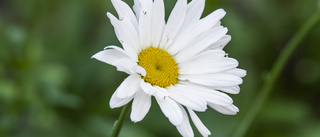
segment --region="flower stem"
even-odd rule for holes
[[[124,106],[120,114],[119,119],[115,122],[111,137],[118,137],[119,134],[125,119],[128,114],[130,109],[131,103],[128,103],[128,104]]]
[[[318,10],[315,14],[308,19],[290,41],[289,41],[272,67],[271,71],[266,80],[260,91],[260,92],[253,102],[251,107],[240,124],[238,128],[237,128],[233,137],[243,137],[246,133],[253,121],[263,105],[275,84],[277,79],[282,71],[285,65],[288,61],[290,57],[295,50],[302,41],[307,35],[320,21],[320,10]]]

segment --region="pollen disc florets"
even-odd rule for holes
[[[178,81],[178,69],[177,64],[174,59],[169,53],[162,49],[153,47],[149,47],[141,52],[138,56],[138,64],[145,69],[147,73],[146,76],[142,77],[144,81],[149,83],[154,86],[157,86],[165,88],[171,85],[175,85]]]

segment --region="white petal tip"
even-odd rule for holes
[[[229,42],[232,38],[231,35],[225,35],[225,38],[229,40]]]
[[[241,70],[243,71],[243,75],[240,77],[245,77],[247,75],[247,71],[245,70]]]
[[[134,117],[137,117],[135,116],[130,115],[130,118],[133,123],[137,123],[141,121],[142,120],[138,120]]]
[[[106,13],[106,14],[109,19],[115,18],[114,15],[109,12]]]
[[[226,32],[228,32],[228,28],[227,27],[223,27],[223,31]]]
[[[117,107],[113,104],[109,104],[109,106],[112,110],[113,109]]]
[[[141,121],[144,117],[139,116],[136,114],[134,114],[131,112],[130,118],[132,122],[137,123]]]
[[[217,11],[226,11],[222,8],[218,8]]]
[[[92,56],[91,57],[92,60],[93,58],[96,59],[97,59],[97,55],[101,52],[99,52],[97,53]]]
[[[224,14],[226,14],[226,11],[224,9],[220,8],[215,11],[216,12],[220,12]]]
[[[139,66],[137,66],[135,70],[136,73],[143,76],[146,76],[146,71],[143,67]]]

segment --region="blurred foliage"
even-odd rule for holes
[[[118,117],[121,109],[111,110],[108,105],[108,101],[117,87],[127,75],[123,73],[117,72],[115,68],[90,58],[94,54],[108,45],[120,45],[116,38],[112,27],[105,14],[108,11],[115,14],[112,4],[109,0],[0,0],[0,136],[7,137],[85,137],[89,136],[102,137],[109,136],[114,122]],[[317,0],[302,1],[298,0],[207,0],[204,16],[218,8],[223,8],[228,12],[221,24],[227,27],[233,39],[225,49],[229,54],[240,62],[240,68],[246,69],[249,75],[245,76],[240,95],[231,95],[234,99],[235,104],[241,109],[237,116],[225,116],[211,109],[204,113],[197,113],[215,137],[229,137],[248,110],[270,68],[286,43],[306,20],[316,9]],[[320,27],[316,27],[302,44],[288,63],[271,95],[246,136],[251,137],[320,137],[320,90],[319,86],[320,78],[320,48]],[[166,119],[155,102],[153,102],[152,108],[144,120],[138,123],[126,122],[120,136],[125,137],[169,137],[180,136],[173,125]],[[167,16],[176,1],[165,0]],[[200,136],[199,132],[194,128],[195,136]],[[132,6],[132,0],[124,0]]]

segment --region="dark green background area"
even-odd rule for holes
[[[91,56],[108,45],[120,45],[115,36],[113,28],[105,14],[108,11],[115,14],[114,8],[109,0],[0,0],[0,136],[7,137],[109,137],[113,124],[122,109],[110,109],[108,103],[112,94],[127,75],[118,71],[111,66],[91,58]],[[227,14],[222,21],[222,25],[227,27],[232,39],[225,49],[229,56],[237,59],[240,63],[239,67],[247,70],[247,74],[242,85],[240,95],[230,95],[234,100],[234,104],[239,107],[240,111],[236,116],[227,116],[210,109],[203,113],[197,113],[214,137],[230,137],[248,111],[271,67],[286,43],[301,26],[320,6],[316,0],[207,0],[204,16],[218,8],[226,9]],[[288,63],[274,89],[247,133],[245,137],[320,137],[320,131],[320,38],[320,27],[318,26],[307,36]],[[144,120],[138,123],[133,123],[128,118],[119,137],[175,137],[180,135],[173,125],[167,120],[154,100],[152,106]],[[166,14],[168,16],[176,0],[165,0]],[[132,0],[124,0],[132,7]],[[195,135],[200,136],[199,132],[194,128]]]

